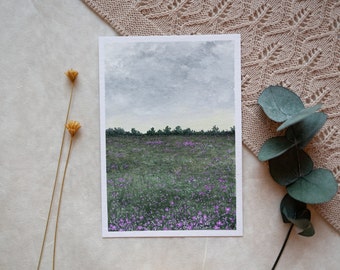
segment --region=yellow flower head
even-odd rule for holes
[[[74,82],[76,79],[78,75],[78,71],[71,69],[69,69],[66,73],[65,71],[65,75],[69,78],[72,83],[74,83]]]
[[[78,122],[73,120],[69,120],[66,125],[66,127],[72,137],[74,136],[81,127],[80,123]]]

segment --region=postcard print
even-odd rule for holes
[[[101,134],[102,210],[102,237],[129,237],[242,236],[242,189],[240,65],[240,35],[208,35],[202,36],[101,37],[99,41]]]

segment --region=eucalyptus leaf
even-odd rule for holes
[[[281,185],[286,186],[293,183],[300,177],[308,174],[312,171],[313,167],[313,162],[306,152],[300,149],[296,149],[295,147],[290,149],[283,154],[273,159],[269,160],[269,165],[270,173],[273,178],[277,183]]]
[[[312,223],[308,220],[301,220],[303,221],[298,220],[298,222],[303,222],[303,226],[304,226],[306,227],[302,230],[303,231],[298,233],[303,236],[310,237],[314,235],[315,233],[314,227],[313,227]]]
[[[300,235],[305,236],[313,236],[315,232],[312,224],[310,220],[311,220],[311,214],[310,212],[307,208],[299,210],[296,215],[296,219],[291,219],[291,222],[302,231],[299,232]]]
[[[281,213],[284,223],[291,223],[293,224],[301,230],[300,235],[305,236],[311,236],[315,234],[314,229],[312,223],[310,222],[311,216],[311,215],[310,211],[306,208],[306,204],[302,202],[298,201],[286,194],[284,198],[282,200],[280,206]]]
[[[293,220],[294,219],[290,220],[295,226],[301,230],[299,233],[300,235],[308,237],[313,236],[315,233],[312,223],[307,219],[297,219]]]
[[[258,155],[258,159],[261,161],[266,161],[276,157],[282,154],[294,146],[295,145],[284,136],[277,136],[279,137],[274,137],[267,140],[262,146],[260,150]]]
[[[326,169],[317,169],[312,171],[312,172],[305,176],[301,177],[292,184],[287,187],[288,194],[295,199],[307,203],[314,204],[323,203],[331,200],[338,190],[338,186],[334,176],[333,176],[332,172]]]
[[[327,119],[327,115],[325,113],[321,112],[316,112],[311,115],[287,129],[286,135],[287,139],[295,143],[300,148],[304,148],[310,141],[314,136],[322,127],[325,123]]]
[[[293,198],[288,194],[286,194],[281,201],[280,205],[280,209],[284,224],[285,223],[292,223],[291,220],[294,220],[300,217],[301,218],[302,217],[306,218],[305,214],[301,215],[298,214],[301,213],[305,213],[305,210],[309,210],[306,207],[306,203],[304,203]]]
[[[281,86],[270,86],[264,90],[259,97],[258,102],[264,111],[267,116],[272,120],[276,122],[283,122],[290,118],[304,109],[304,105],[300,98],[293,92],[286,88]]]
[[[294,124],[299,122],[304,119],[313,114],[318,110],[321,108],[322,104],[318,104],[314,106],[309,108],[306,108],[293,115],[289,118],[281,125],[277,128],[277,131],[280,131]]]

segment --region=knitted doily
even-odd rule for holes
[[[277,134],[272,123],[263,113],[257,103],[258,96],[264,88],[270,85],[281,85],[289,88],[299,95],[308,107],[319,103],[323,104],[322,110],[329,116],[326,124],[308,146],[307,151],[315,163],[315,167],[323,167],[332,170],[339,184],[340,178],[340,57],[340,2],[336,0],[251,0],[203,0],[199,1],[193,0],[82,0],[117,31],[120,35],[176,35],[241,33],[242,75],[242,101],[243,143],[256,155],[265,140]],[[316,211],[340,233],[340,191],[329,203],[315,205]]]

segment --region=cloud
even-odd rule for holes
[[[174,125],[193,128],[188,124],[193,123],[198,127],[199,122],[203,123],[200,129],[209,129],[216,123],[212,123],[207,127],[209,120],[215,119],[217,115],[221,115],[220,128],[229,128],[227,119],[233,117],[234,99],[234,54],[232,41],[186,41],[184,42],[155,42],[107,43],[105,49],[105,79],[107,127],[115,127],[123,123],[126,129],[130,129],[141,121],[147,130],[156,122],[164,128],[174,118],[178,123]]]

